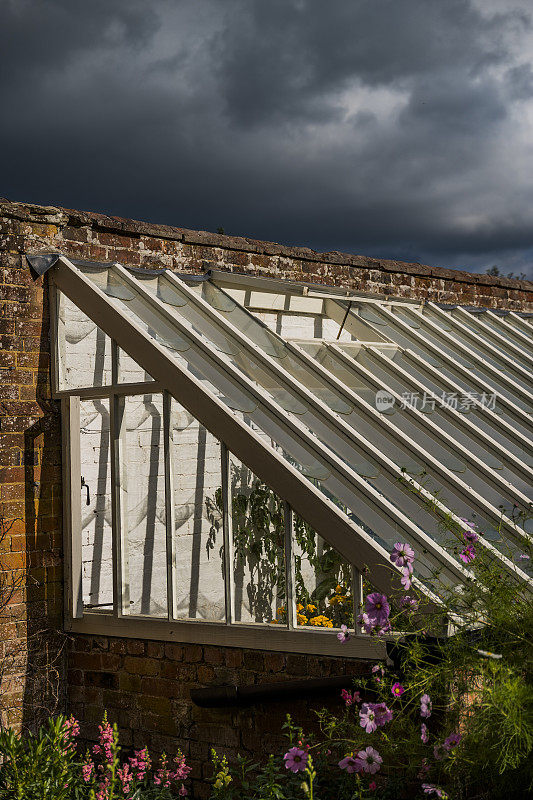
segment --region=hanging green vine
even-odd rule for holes
[[[232,464],[232,522],[236,594],[246,591],[251,616],[255,621],[282,623],[286,621],[286,597],[284,548],[285,534],[283,501],[265,484],[258,479],[246,467],[238,468]],[[337,627],[343,624],[353,625],[354,618],[351,585],[351,568],[334,549],[324,542],[302,518],[294,513],[294,566],[298,624],[319,627]],[[222,489],[218,487],[213,499],[206,500],[207,511],[211,524],[208,548],[213,549],[220,529],[223,508]]]

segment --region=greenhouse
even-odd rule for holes
[[[413,582],[431,605],[437,602],[430,585],[435,576],[459,591],[469,573],[468,558],[444,545],[443,520],[466,533],[475,525],[485,532],[481,544],[512,579],[529,584],[528,566],[518,557],[532,535],[531,495],[533,455],[531,432],[533,343],[531,314],[423,301],[378,298],[341,289],[214,270],[197,274],[78,260],[60,254],[28,257],[33,268],[50,279],[53,393],[62,405],[66,591],[70,631],[331,655],[338,645],[331,632],[344,624],[354,631],[342,654],[375,659],[378,647],[363,630],[358,617],[364,584],[393,595],[400,587],[401,570],[390,563],[390,552],[396,542],[407,542],[417,554]]]

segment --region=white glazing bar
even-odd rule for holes
[[[125,470],[125,405],[124,398],[113,393],[110,404],[110,433],[112,537],[113,581],[113,612],[115,617],[120,617],[129,614],[130,598],[127,562],[127,550],[126,546],[127,532]]]
[[[352,582],[353,602],[354,624],[354,628],[356,635],[362,635],[362,627],[358,618],[361,613],[364,600],[363,583],[362,574],[356,567],[352,567]]]
[[[500,352],[503,350],[509,353],[513,360],[517,361],[525,370],[530,369],[533,365],[533,356],[527,353],[506,335],[484,321],[484,314],[474,314],[465,310],[464,308],[458,307],[451,312],[447,312],[450,318],[464,321],[465,325],[471,325],[476,328],[479,333],[480,337],[487,337],[492,345],[492,339]]]
[[[522,448],[529,449],[533,454],[533,442],[523,435],[521,431],[510,424],[501,414],[497,414],[491,409],[484,405],[477,398],[473,398],[475,407],[489,420],[493,427],[499,429],[503,435]],[[424,358],[414,351],[409,349],[403,349],[404,356],[409,360],[421,371],[429,375],[435,382],[440,383],[450,389],[452,393],[456,393],[460,394],[464,391],[460,385],[447,376],[440,370],[428,362]],[[498,402],[502,396],[498,394]]]
[[[381,306],[374,306],[375,311],[380,314],[394,327],[401,331],[410,339],[418,344],[424,352],[428,352],[445,363],[450,369],[460,375],[467,385],[477,386],[483,392],[490,394],[496,392],[499,401],[517,420],[528,427],[532,426],[529,414],[517,405],[512,398],[512,390],[510,397],[485,379],[478,376],[467,367],[462,365],[458,360],[414,329],[394,314]],[[484,367],[490,372],[494,369],[488,365]],[[446,333],[437,328],[437,333]]]
[[[426,305],[437,317],[459,332],[466,338],[471,341],[485,354],[496,361],[500,364],[499,370],[508,370],[514,372],[518,379],[526,382],[526,384],[531,383],[531,374],[529,370],[478,333],[474,331],[457,318],[451,314],[446,312],[434,303],[431,302]],[[462,316],[466,315],[471,325],[472,323],[472,315],[470,315],[463,309],[456,309]],[[412,312],[428,321],[424,312]],[[461,341],[463,348],[468,346]]]
[[[220,445],[221,467],[222,509],[223,542],[224,564],[225,604],[225,612],[226,624],[230,625],[234,622],[235,594],[234,590],[233,553],[232,510],[232,500],[230,470],[230,455],[227,447],[222,441]]]
[[[531,393],[526,386],[519,382],[508,372],[512,372],[527,384],[531,382],[531,376],[514,362],[507,358],[470,331],[463,325],[447,315],[438,307],[428,304],[432,311],[436,312],[439,317],[452,326],[456,326],[466,336],[477,344],[480,350],[489,350],[492,358],[497,362],[504,363],[505,372],[499,367],[489,361],[451,333],[445,330],[424,314],[412,309],[407,310],[420,325],[422,329],[426,328],[443,341],[454,351],[471,360],[484,371],[485,377],[504,387],[512,394],[517,395],[531,402]]]
[[[64,499],[63,517],[64,531],[63,535],[65,576],[65,589],[64,600],[65,620],[83,618],[82,575],[82,539],[81,516],[81,465],[80,442],[80,399],[76,396],[62,399],[61,403],[62,419],[62,448]]]
[[[460,564],[402,510],[357,473],[349,465],[350,459],[341,460],[331,447],[294,416],[286,413],[261,386],[254,382],[206,340],[197,334],[193,326],[186,325],[174,310],[170,310],[122,266],[114,264],[109,270],[128,287],[137,292],[147,305],[158,312],[167,325],[171,325],[181,337],[188,339],[203,359],[207,358],[216,369],[257,403],[257,411],[250,410],[251,419],[260,419],[259,427],[280,444],[288,434],[298,446],[302,446],[333,473],[341,488],[335,489],[335,495],[351,509],[358,506],[353,493],[364,499],[374,520],[364,519],[376,531],[387,525],[394,529],[394,536],[399,528],[404,529],[422,547],[428,559],[450,571],[457,578],[464,579],[464,570]],[[349,449],[353,457],[354,438],[361,448],[368,451],[390,475],[391,490],[402,490],[399,480],[404,476],[398,466],[330,411],[326,405],[309,393],[281,367],[265,354],[257,352],[255,357],[270,368],[282,386],[300,395],[310,413],[316,409],[319,413],[314,415],[313,425],[328,426],[328,436],[339,435],[335,444]],[[413,480],[414,492],[409,492],[409,496],[422,506],[434,498]],[[451,513],[442,506],[445,514]],[[241,344],[246,345],[242,335]],[[215,383],[221,378],[212,378]],[[273,422],[275,429],[269,427]]]
[[[171,424],[171,409],[172,399],[168,391],[163,391],[163,430],[164,454],[165,502],[166,549],[167,567],[167,615],[169,620],[175,620],[177,616],[176,595],[176,558],[175,535],[175,512],[174,495],[173,430]]]
[[[531,323],[533,318],[524,318],[515,312],[511,311],[508,316],[509,316],[509,322],[512,322],[518,328],[521,330],[530,338],[533,334],[533,327]]]
[[[482,461],[458,440],[453,439],[453,446],[464,457],[483,480],[492,485],[505,496],[513,496],[517,501],[528,505],[529,499],[510,482],[501,476]],[[386,357],[377,348],[369,347],[368,351],[384,368],[418,391],[428,395],[438,402],[439,398],[412,375],[393,360]],[[436,438],[441,440],[445,444],[450,442],[449,434],[438,426],[431,418],[414,408],[413,414],[421,426],[432,431]],[[456,425],[466,430],[468,421],[456,410],[445,405],[438,410],[452,419]],[[511,453],[500,445],[489,440],[488,447],[491,451],[499,451],[502,457],[507,461],[514,461]],[[369,380],[374,380],[373,374],[354,359],[356,369],[360,370]],[[533,476],[533,471],[524,464],[524,471],[530,480]],[[479,429],[472,425],[475,434]],[[400,403],[402,398],[394,393]],[[376,388],[380,384],[375,382]]]
[[[297,626],[296,598],[295,593],[295,571],[293,545],[294,537],[293,512],[288,502],[284,501],[284,522],[285,544],[285,586],[286,584],[285,600],[287,623],[288,630],[294,630]]]
[[[521,328],[512,324],[504,317],[496,314],[489,310],[484,312],[483,317],[488,319],[494,323],[494,325],[499,327],[506,337],[511,337],[522,350],[531,354],[533,351],[533,339],[525,333]]]
[[[474,489],[456,478],[450,485],[460,487],[471,507],[476,508],[480,514],[488,516],[497,527],[501,525],[512,538],[520,541],[523,537],[528,538],[526,533],[489,502]],[[455,439],[453,443],[463,458],[467,458],[471,468],[482,478],[486,479],[506,497],[506,493],[517,498],[521,504],[527,508],[529,504],[529,499],[517,491],[515,487],[488,467],[478,458],[469,452]],[[335,344],[327,345],[349,369],[361,375],[364,379],[378,390],[384,388],[382,382],[356,360],[348,356]],[[415,417],[421,426],[430,428],[446,439],[445,433],[429,419],[416,408],[408,405],[405,410],[410,416]],[[401,397],[388,385],[386,389],[400,405]],[[391,362],[387,358],[385,362],[388,369]]]
[[[113,394],[124,396],[130,396],[144,394],[159,394],[163,391],[163,386],[160,382],[154,381],[149,382],[131,383],[120,383],[114,386],[78,388],[70,390],[60,391],[54,394],[54,398],[60,398],[72,396],[78,396],[83,400],[108,398]]]

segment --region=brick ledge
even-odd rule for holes
[[[461,283],[492,286],[529,291],[533,291],[533,281],[496,276],[393,260],[382,259],[333,251],[321,253],[305,247],[291,246],[248,238],[194,230],[106,215],[101,213],[76,210],[61,207],[11,201],[0,197],[0,217],[53,224],[63,227],[89,227],[96,230],[126,234],[134,238],[146,236],[236,251],[278,256],[298,260],[379,270],[386,272],[441,279]]]

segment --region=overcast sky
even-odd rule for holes
[[[504,272],[533,274],[533,4],[528,0],[155,0],[0,0],[0,197],[84,209],[198,229],[213,230],[282,242],[482,271],[496,264]]]

